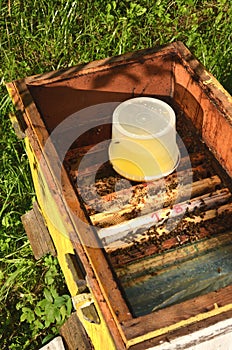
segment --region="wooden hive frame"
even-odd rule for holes
[[[66,168],[61,164],[54,144],[47,141],[53,130],[71,114],[96,104],[122,101],[131,97],[144,95],[158,97],[167,101],[174,100],[195,126],[199,135],[211,150],[213,154],[228,175],[232,176],[231,142],[232,136],[232,99],[212,75],[208,73],[180,41],[160,48],[151,49],[78,66],[62,71],[48,73],[11,82],[6,85],[16,107],[18,120],[26,136],[25,140],[38,202],[57,251],[57,255],[80,318],[96,349],[103,349],[107,342],[109,349],[128,349],[139,350],[153,347],[163,341],[168,335],[170,339],[216,323],[232,317],[232,286],[228,286],[217,291],[156,311],[144,316],[134,317],[129,309],[104,250],[99,247],[99,241],[80,200],[75,191]],[[109,138],[111,116],[107,116],[103,122],[109,126],[99,129],[97,134],[89,130],[92,145]],[[93,302],[100,320],[91,322],[83,316],[83,305]],[[79,270],[74,280],[72,270],[67,262],[67,255],[77,256]],[[78,142],[83,148],[88,144],[85,134]],[[83,288],[85,281],[90,294]]]

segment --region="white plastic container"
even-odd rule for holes
[[[112,140],[109,147],[109,157],[113,167],[119,174],[133,181],[149,181],[161,178],[173,172],[178,165],[180,156],[178,147],[176,143],[176,119],[174,110],[166,103],[158,99],[147,97],[138,97],[123,102],[117,106],[113,113]]]

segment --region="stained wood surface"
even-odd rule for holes
[[[159,215],[160,220],[155,224],[155,220],[151,221],[148,219],[143,226],[141,224],[140,228],[144,228],[144,232],[142,234],[138,227],[139,219],[133,219],[136,221],[134,226],[126,227],[125,231],[121,228],[120,234],[116,231],[110,233],[115,235],[111,238],[105,234],[109,231],[103,230],[98,232],[101,235],[104,242],[106,242],[105,248],[108,253],[111,254],[119,249],[125,249],[131,247],[140,243],[141,244],[158,236],[158,237],[163,239],[163,247],[171,248],[171,242],[168,243],[172,229],[161,227],[165,219],[165,209],[164,211],[155,213],[155,214]],[[176,237],[173,236],[172,242],[174,247],[176,242],[177,243],[185,244],[185,233],[189,228],[189,233],[195,225],[195,231],[192,232],[193,236],[192,238],[194,241],[194,232],[198,239],[206,237],[210,234],[204,226],[208,224],[211,230],[215,227],[215,232],[225,231],[227,226],[223,228],[223,225],[217,224],[211,224],[210,220],[216,219],[218,215],[227,216],[229,221],[232,214],[232,203],[221,206],[219,209],[213,209],[204,211],[203,217],[188,217],[182,220],[182,229]],[[148,228],[151,224],[156,225],[155,230],[146,230],[146,225]],[[149,253],[149,247],[147,247],[148,252],[143,252],[143,258],[147,255],[151,255],[151,250]],[[154,253],[159,251],[156,247],[153,252]],[[177,218],[179,215],[173,216],[169,218]],[[167,242],[165,242],[165,235],[167,238]],[[202,224],[202,228],[197,226]],[[140,231],[136,234],[136,229]],[[134,260],[136,260],[136,256],[134,256]],[[129,259],[128,262],[133,260]],[[223,200],[220,202],[223,204]],[[115,227],[117,229],[119,225]]]
[[[216,249],[219,245],[227,247],[225,246],[230,243],[232,231],[225,233],[218,236],[200,241],[187,246],[182,246],[175,250],[169,251],[161,255],[154,255],[149,259],[145,259],[139,260],[131,264],[122,266],[117,269],[117,274],[119,278],[125,277],[125,280],[129,276],[136,274],[138,275],[147,269],[161,271],[164,269],[166,269],[177,261],[185,261],[186,259],[190,259],[195,256],[204,254],[204,252],[214,249]],[[147,278],[150,278],[148,273]],[[130,282],[128,278],[128,285]]]
[[[163,346],[167,344],[167,345],[171,346],[177,342],[183,337],[187,338],[185,344],[187,346],[186,350],[190,348],[188,347],[190,338],[189,335],[195,333],[201,332],[205,335],[200,338],[198,334],[197,340],[194,344],[198,343],[203,345],[202,341],[207,337],[208,329],[213,327],[213,334],[209,336],[211,340],[213,335],[213,338],[217,334],[223,334],[221,322],[225,323],[230,322],[232,315],[232,311],[228,311],[216,316],[213,316],[207,319],[204,319],[195,323],[193,323],[187,327],[180,327],[179,329],[171,330],[167,333],[158,336],[143,342],[130,346],[130,350],[140,350],[149,349],[153,347],[158,346],[162,349]],[[228,329],[225,329],[225,333],[227,333]]]
[[[187,210],[190,212],[197,208],[202,206],[202,201],[205,202],[206,207],[210,207],[210,203],[216,204],[217,200],[222,203],[227,201],[231,195],[228,189],[225,189],[219,196],[215,192],[215,199],[212,191],[214,191],[217,185],[221,183],[220,179],[216,176],[209,179],[205,179],[195,182],[192,184],[184,186],[183,189],[178,188],[165,193],[160,191],[152,196],[149,196],[149,199],[136,205],[130,204],[119,210],[109,211],[89,216],[91,219],[94,225],[106,227],[127,221],[127,215],[135,208],[142,211],[142,215],[139,216],[137,220],[138,221],[137,228],[142,227],[142,218],[147,214],[154,218],[153,222],[160,221],[162,220],[162,215],[168,216],[169,218],[175,216],[175,212],[177,215],[179,210],[175,210],[175,206],[182,207],[182,212]],[[102,238],[110,234],[110,230],[107,229],[99,231],[99,236]],[[174,203],[172,210],[167,206],[162,210],[159,209],[163,207],[164,203]],[[185,201],[191,187],[191,194],[194,199],[187,201]],[[123,225],[121,225],[121,231],[123,231]],[[134,227],[130,224],[130,228]]]
[[[56,250],[48,230],[46,226],[42,215],[38,206],[37,202],[34,202],[33,205],[33,209],[32,209],[21,217],[22,222],[26,232],[32,248],[35,259],[39,259],[48,253],[52,254],[54,257],[56,254]]]
[[[195,316],[195,323],[197,320],[201,320],[201,313],[207,320],[207,312],[211,311],[213,317],[213,310],[215,315],[220,311],[220,306],[222,309],[225,305],[224,312],[228,311],[226,305],[231,305],[230,308],[232,310],[231,299],[232,286],[228,286],[218,291],[212,292],[206,295],[198,297],[188,301],[184,302],[180,305],[174,305],[162,310],[159,310],[154,313],[152,313],[146,317],[147,322],[146,327],[147,333],[155,331],[163,328],[169,326],[177,324],[179,322],[187,320]],[[133,320],[125,322],[123,325],[128,340],[144,335],[144,328],[140,320],[142,321],[143,317],[139,317]],[[179,325],[184,327],[184,322]]]
[[[75,312],[73,313],[72,313],[68,320],[64,323],[60,329],[60,333],[63,339],[65,346],[66,350],[92,350],[94,349],[91,343],[90,339],[87,335],[85,330],[77,316],[76,312]]]

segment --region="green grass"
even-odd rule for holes
[[[103,58],[179,40],[183,41],[212,74],[232,93],[232,36],[232,0],[211,1],[155,0],[114,1],[46,0],[0,0],[0,111],[1,115],[0,140],[1,159],[0,184],[0,241],[1,245],[0,256],[0,349],[38,349],[43,339],[49,334],[56,334],[62,319],[46,320],[40,303],[44,300],[54,305],[60,295],[64,295],[66,291],[62,275],[56,260],[48,256],[35,262],[19,217],[31,208],[34,192],[23,142],[16,139],[8,119],[8,114],[13,108],[4,85],[8,81],[22,77],[70,66],[78,63]],[[49,297],[47,290],[54,295]]]

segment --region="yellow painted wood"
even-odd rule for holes
[[[65,254],[74,254],[72,243],[69,238],[69,236],[66,228],[58,210],[54,197],[50,190],[41,170],[39,162],[36,158],[34,152],[31,147],[28,137],[25,137],[25,144],[30,166],[37,199],[48,228],[50,234],[53,240],[57,253],[57,257],[63,273],[71,296],[76,296],[78,293],[78,289],[71,272],[68,266],[65,258]],[[84,327],[94,346],[94,350],[100,350],[104,349],[107,343],[107,350],[116,350],[112,337],[101,313],[96,301],[95,304],[100,320],[100,324],[91,323],[84,318],[80,309],[78,307],[77,313]],[[92,294],[91,299],[92,301]]]
[[[105,349],[110,350],[117,350],[115,345],[113,341],[108,328],[102,318],[100,310],[95,300],[93,295],[89,293],[84,293],[84,294],[76,296],[73,300],[78,317],[83,325],[94,346],[94,350],[101,350]],[[90,303],[94,303],[96,309],[100,320],[99,324],[92,323],[86,320],[82,312],[81,308],[90,304]]]
[[[232,310],[232,304],[230,304],[220,307],[216,304],[214,304],[214,309],[210,311],[203,313],[201,313],[197,315],[181,321],[171,325],[148,333],[141,336],[136,337],[128,341],[126,345],[128,349],[133,345],[140,343],[145,341],[168,333],[183,327],[186,327],[194,323],[202,321],[214,316],[220,315],[222,313]]]
[[[78,291],[76,284],[73,280],[71,271],[69,269],[64,255],[68,253],[75,254],[67,232],[62,220],[58,212],[56,204],[48,186],[40,169],[39,163],[35,156],[33,151],[31,148],[28,138],[26,136],[25,141],[27,154],[31,170],[33,181],[38,202],[43,216],[46,222],[48,229],[53,241],[56,248],[57,253],[57,257],[66,281],[69,291],[72,296],[76,295]]]

